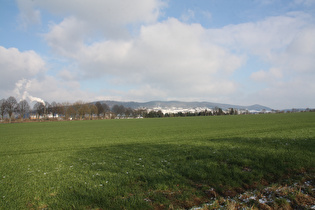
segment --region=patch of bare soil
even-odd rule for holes
[[[302,183],[295,183],[291,185],[281,185],[275,184],[258,190],[248,190],[244,192],[240,193],[230,190],[218,196],[218,195],[212,187],[207,193],[212,196],[212,201],[201,206],[192,208],[191,210],[196,210],[203,209],[201,210],[212,209],[278,209],[282,209],[286,210],[295,209],[315,209],[315,179],[311,179]]]

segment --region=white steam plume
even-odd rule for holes
[[[25,100],[27,98],[32,102],[36,101],[37,102],[43,103],[45,106],[45,102],[41,98],[35,97],[30,95],[27,90],[30,86],[31,84],[31,80],[21,79],[14,85],[16,86],[14,90],[14,91],[19,99],[20,97],[20,100]]]
[[[28,95],[27,97],[31,100],[29,101],[33,101],[31,102],[35,101],[43,103],[44,107],[45,105],[45,104],[44,100],[41,99],[37,97],[35,97]]]

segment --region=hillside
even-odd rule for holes
[[[99,101],[102,103],[106,103],[110,108],[114,106],[115,105],[122,105],[126,107],[129,107],[133,109],[143,108],[152,109],[157,109],[157,108],[166,110],[167,109],[198,109],[205,108],[212,109],[216,107],[220,108],[224,110],[229,109],[227,108],[242,109],[260,111],[262,110],[271,111],[272,109],[268,107],[257,104],[248,106],[235,105],[229,104],[216,103],[208,102],[193,102],[171,101],[160,101],[138,102],[132,102],[134,101],[129,102],[115,101],[105,100],[107,101]]]

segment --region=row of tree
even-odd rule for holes
[[[46,119],[50,118],[55,119],[58,115],[58,119],[62,118],[65,119],[91,119],[95,118],[100,119],[123,118],[132,118],[141,117],[148,118],[171,117],[201,116],[226,115],[235,115],[240,114],[237,109],[231,108],[225,111],[218,107],[211,110],[207,110],[196,112],[190,112],[164,113],[160,110],[154,110],[148,111],[145,109],[135,109],[127,108],[122,105],[115,105],[111,108],[105,103],[98,102],[94,103],[85,103],[82,101],[78,101],[74,103],[58,103],[54,102],[50,103],[42,101],[36,102],[32,109],[26,100],[21,100],[19,103],[12,95],[9,98],[0,100],[0,116],[2,121],[7,118],[10,123],[12,119],[19,118],[23,121],[25,119]],[[315,111],[312,109],[306,109],[306,111]],[[245,114],[249,114],[248,110]]]
[[[190,112],[164,113],[160,110],[154,110],[148,111],[145,109],[135,109],[127,108],[122,105],[115,105],[111,108],[105,103],[98,102],[94,103],[85,103],[82,101],[78,101],[72,104],[67,102],[63,103],[58,103],[54,102],[50,103],[46,102],[36,102],[32,109],[26,100],[23,100],[19,102],[12,96],[7,99],[0,100],[0,106],[1,118],[3,121],[5,114],[11,123],[11,118],[19,117],[22,121],[26,118],[39,119],[57,118],[55,117],[66,119],[89,119],[96,118],[101,119],[120,118],[130,118],[141,117],[148,118],[171,117],[201,116],[226,115],[235,115],[239,114],[238,110],[231,108],[227,111],[223,111],[220,107],[216,107],[212,110],[207,110],[196,112]]]
[[[25,99],[19,102],[12,96],[8,97],[10,98],[0,100],[0,106],[1,120],[8,119],[10,123],[11,119],[20,118],[23,122],[23,119],[28,119],[33,118],[40,119],[57,118],[55,117],[66,119],[78,119],[107,118],[120,118],[141,117],[145,116],[147,111],[144,109],[139,109],[135,110],[130,108],[127,108],[122,105],[115,105],[111,108],[105,103],[98,102],[94,103],[85,103],[82,101],[78,101],[74,103],[61,103],[51,102],[53,103],[45,102],[36,102],[32,109],[29,104]]]
[[[18,103],[16,99],[12,96],[7,99],[1,99],[0,102],[0,109],[1,119],[4,119],[5,114],[8,114],[9,122],[11,123],[12,116],[14,113],[18,113],[22,116],[24,117],[26,113],[28,113],[30,109],[30,107],[27,101],[25,100],[23,100]]]
[[[61,103],[51,102],[53,103],[45,102],[36,102],[32,108],[26,100],[22,100],[19,102],[12,96],[8,97],[10,98],[0,100],[0,104],[1,120],[8,118],[11,123],[11,119],[20,118],[23,122],[23,119],[29,118],[36,119],[46,119],[50,118],[55,119],[58,115],[58,118],[71,119],[77,119],[108,118],[129,118],[142,117],[146,118],[165,117],[192,116],[199,116],[222,115],[223,113],[222,108],[215,108],[213,112],[206,110],[201,112],[191,113],[180,112],[176,113],[170,113],[164,114],[161,110],[155,111],[153,110],[148,112],[146,109],[136,109],[127,108],[122,105],[115,105],[111,108],[105,103],[98,102],[94,103],[85,103],[82,101],[78,101],[74,103]],[[231,114],[235,113],[232,108]]]

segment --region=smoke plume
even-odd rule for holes
[[[40,99],[42,98],[35,97],[29,94],[27,90],[30,86],[31,84],[31,80],[21,79],[14,85],[16,86],[14,91],[17,96],[20,100],[24,100],[28,99],[32,102],[39,102],[45,104],[44,100]]]

